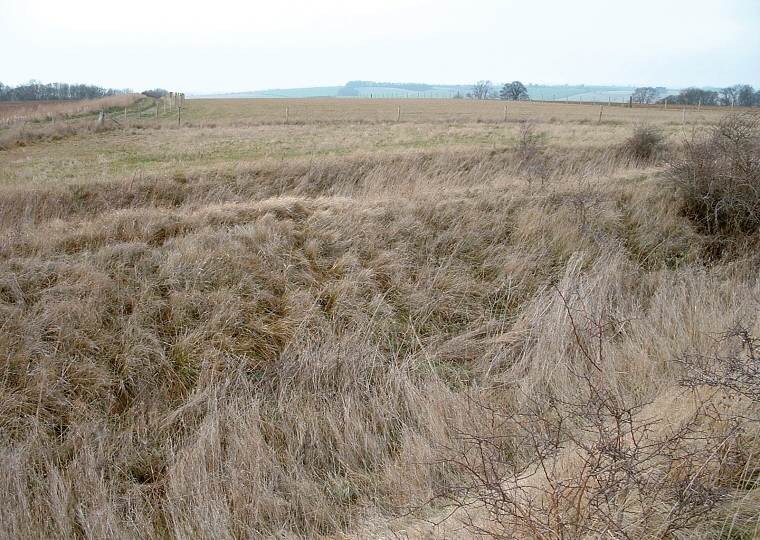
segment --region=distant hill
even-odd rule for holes
[[[472,89],[472,85],[432,85],[420,83],[388,83],[369,81],[351,81],[343,86],[337,86],[285,89],[274,89],[222,94],[188,95],[189,98],[289,98],[330,97],[394,98],[453,98],[459,96],[464,98]],[[526,87],[531,100],[559,101],[614,102],[626,102],[637,87],[630,86],[557,85],[547,85],[527,84]],[[505,83],[494,84],[494,90],[498,91]],[[668,94],[677,94],[678,90],[668,90]]]
[[[335,86],[333,87],[319,87],[288,89],[274,89],[244,92],[217,94],[189,94],[187,98],[212,98],[216,99],[239,98],[296,98],[319,97],[336,97],[342,86]]]

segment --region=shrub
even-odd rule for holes
[[[582,298],[556,290],[566,312],[578,357],[569,373],[574,394],[566,397],[553,390],[547,399],[521,394],[505,403],[495,398],[473,402],[474,416],[487,418],[483,432],[461,432],[443,462],[453,470],[461,473],[461,481],[437,493],[438,498],[452,504],[466,528],[482,537],[502,540],[521,538],[576,540],[595,538],[623,538],[664,539],[687,533],[713,512],[724,497],[728,449],[736,443],[739,430],[722,427],[723,419],[713,414],[713,404],[695,395],[694,410],[678,417],[647,400],[636,402],[607,371],[610,359],[604,354],[616,326],[603,315],[573,305]]]
[[[518,161],[518,170],[527,180],[530,185],[534,179],[539,180],[542,185],[547,184],[550,180],[552,176],[552,172],[546,150],[545,134],[536,134],[534,124],[527,122],[522,124],[520,128],[517,152]]]
[[[142,94],[155,99],[159,99],[163,97],[167,94],[167,90],[160,88],[154,88],[156,89],[147,90],[143,91]]]
[[[701,233],[716,237],[717,240],[755,233],[760,227],[760,116],[756,113],[727,116],[705,134],[696,134],[684,144],[679,156],[670,164],[670,176],[681,196],[681,213],[689,219]]]
[[[653,162],[660,158],[663,154],[667,147],[664,136],[660,130],[653,126],[648,124],[640,124],[635,126],[633,134],[623,142],[619,149],[619,154],[624,157],[640,162]]]
[[[723,538],[758,538],[757,502],[760,495],[760,464],[758,460],[758,424],[760,420],[760,340],[751,332],[750,327],[736,323],[715,339],[713,349],[706,351],[693,350],[677,359],[687,370],[681,380],[683,386],[694,390],[695,395],[712,393],[718,406],[711,415],[715,418],[722,416],[723,422],[733,426],[736,437],[726,461],[729,484],[733,489],[726,491],[726,501],[731,501],[713,521]]]
[[[717,388],[734,397],[741,397],[749,399],[756,404],[760,404],[760,340],[752,334],[749,328],[736,324],[717,339],[718,344],[734,342],[728,353],[713,352],[709,355],[696,352],[684,356],[678,360],[687,368],[688,372],[681,382],[685,387],[696,388],[703,386]]]

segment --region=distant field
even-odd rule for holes
[[[687,110],[685,127],[683,110],[646,107],[599,106],[558,103],[418,99],[411,100],[347,99],[309,99],[282,100],[218,99],[188,100],[181,119],[182,128],[177,130],[177,111],[166,111],[160,106],[158,118],[154,118],[154,108],[150,103],[138,104],[131,109],[125,124],[121,108],[112,112],[104,135],[91,134],[74,137],[78,129],[95,130],[98,106],[90,115],[67,124],[50,120],[29,124],[20,131],[21,127],[0,129],[0,145],[14,145],[16,138],[26,146],[26,141],[70,138],[71,144],[52,143],[31,146],[20,153],[7,153],[0,165],[0,184],[76,182],[85,179],[130,178],[136,174],[172,174],[179,172],[214,170],[260,159],[298,158],[414,150],[434,150],[509,147],[516,145],[520,122],[534,122],[557,146],[607,147],[610,140],[621,140],[636,124],[655,123],[674,136],[684,129],[714,121],[724,114],[724,110]],[[602,111],[602,124],[597,124]]]
[[[615,102],[628,101],[628,97],[633,93],[636,87],[569,85],[541,85],[525,84],[531,100],[536,101],[559,101],[567,99],[576,100],[606,102],[610,99]],[[458,95],[464,98],[473,87],[465,85],[430,85],[429,89],[422,91],[415,91],[392,86],[376,86],[354,87],[360,97],[387,98],[424,98],[447,99]],[[295,98],[318,97],[338,97],[342,86],[325,87],[290,89],[277,89],[225,94],[191,96],[195,98]],[[497,93],[501,88],[501,84],[495,84],[492,89]],[[670,93],[678,93],[674,90]]]
[[[262,123],[285,122],[286,118],[292,123],[337,122],[396,122],[401,108],[401,122],[423,123],[460,122],[503,122],[507,111],[507,121],[534,120],[544,122],[598,122],[601,109],[603,122],[622,122],[653,121],[676,125],[683,123],[683,107],[637,106],[630,110],[627,101],[624,105],[619,103],[600,109],[599,105],[568,103],[548,103],[516,101],[411,99],[325,99],[313,98],[304,100],[190,100],[182,118],[203,123],[217,121],[221,122]],[[686,119],[688,124],[718,118],[724,114],[726,110],[702,108],[697,116],[696,107],[689,107]]]
[[[251,98],[297,98],[320,97],[332,97],[337,96],[340,87],[314,87],[312,88],[284,89],[276,89],[225,94],[190,96],[194,99],[228,99]]]
[[[212,98],[187,100],[182,116],[183,120],[204,124],[218,122],[224,124],[279,123],[358,122],[376,123],[395,122],[433,123],[448,122],[501,122],[506,121],[577,122],[598,122],[601,109],[603,122],[657,121],[672,124],[682,124],[684,120],[682,110],[687,109],[686,122],[690,124],[720,117],[726,110],[721,108],[667,107],[660,105],[635,105],[632,110],[627,103],[613,103],[592,104],[585,100],[581,104],[576,95],[574,100],[551,102],[416,98],[412,99],[324,98],[257,99],[236,98],[218,99]],[[111,109],[112,118],[118,118],[125,107],[129,109],[130,118],[137,118],[134,103],[140,98],[136,93],[97,100],[41,102],[0,102],[0,122],[11,123],[15,122],[40,123],[58,116],[86,115],[104,109]],[[176,118],[177,110],[167,111],[161,100],[154,125],[162,125]],[[156,116],[146,109],[153,107],[153,100],[143,100],[139,108],[145,121]]]

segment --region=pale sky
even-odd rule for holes
[[[418,82],[432,84],[471,84],[484,78],[499,83],[519,80],[525,83],[686,87],[691,86],[721,87],[741,83],[760,88],[760,0],[274,0],[243,2],[228,0],[131,0],[123,3],[104,0],[0,0],[0,82],[14,86],[30,81],[80,83],[140,91],[157,87],[188,93],[216,93],[319,86],[337,86],[356,79],[392,82]]]

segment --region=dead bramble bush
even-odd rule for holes
[[[726,117],[705,133],[695,133],[690,140],[685,141],[679,155],[669,166],[669,175],[681,197],[681,213],[690,220],[701,233],[711,237],[719,243],[753,234],[760,229],[760,116],[756,112]]]
[[[682,384],[687,387],[694,388],[705,386],[719,389],[732,396],[745,398],[756,404],[760,402],[760,340],[751,334],[750,329],[740,324],[736,324],[716,339],[716,345],[730,344],[728,352],[722,353],[713,351],[709,354],[696,352],[684,355],[679,361],[687,368],[687,375],[682,378]]]
[[[534,124],[529,122],[525,122],[520,125],[517,153],[519,161],[518,166],[518,170],[526,179],[529,185],[535,180],[539,180],[542,186],[546,184],[551,180],[553,171],[547,154],[545,138],[544,134],[536,133]]]
[[[757,512],[757,503],[760,490],[760,465],[758,461],[758,444],[760,416],[760,339],[754,336],[747,326],[736,323],[715,339],[715,347],[709,351],[693,351],[677,358],[687,371],[680,381],[682,386],[689,388],[697,395],[706,390],[715,397],[711,400],[718,405],[711,410],[711,417],[733,425],[737,436],[725,461],[725,469],[730,489],[725,498],[728,502],[724,510],[713,523],[721,538],[756,538],[760,529]]]
[[[662,132],[655,126],[648,124],[639,124],[634,127],[632,135],[625,140],[618,148],[618,156],[629,159],[637,163],[652,163],[661,158],[667,149],[666,139]]]
[[[451,503],[462,513],[465,526],[480,534],[494,539],[529,538],[560,540],[579,540],[587,538],[673,538],[676,531],[687,531],[711,513],[724,498],[725,490],[721,483],[725,459],[723,451],[736,436],[736,429],[720,434],[705,431],[701,426],[706,413],[704,408],[669,429],[660,429],[662,418],[651,413],[651,404],[635,405],[628,402],[594,376],[578,374],[579,398],[568,401],[557,399],[544,403],[532,401],[518,411],[507,411],[485,402],[473,403],[478,414],[490,417],[494,431],[484,434],[460,433],[462,449],[445,464],[463,473],[463,481],[440,493],[440,498]]]
[[[607,370],[605,348],[623,321],[613,321],[603,314],[593,314],[577,294],[555,290],[564,307],[579,361],[568,368],[576,393],[571,396],[528,396],[502,403],[499,399],[483,398],[470,400],[474,416],[489,419],[479,433],[462,431],[443,463],[461,473],[461,482],[438,493],[439,498],[452,504],[463,525],[479,535],[496,539],[531,538],[546,540],[578,540],[590,538],[674,538],[689,530],[717,508],[727,492],[726,455],[741,430],[733,423],[727,422],[724,429],[705,429],[705,424],[721,420],[713,417],[709,400],[698,401],[691,412],[669,420],[665,411],[646,400],[640,402],[628,396]]]

